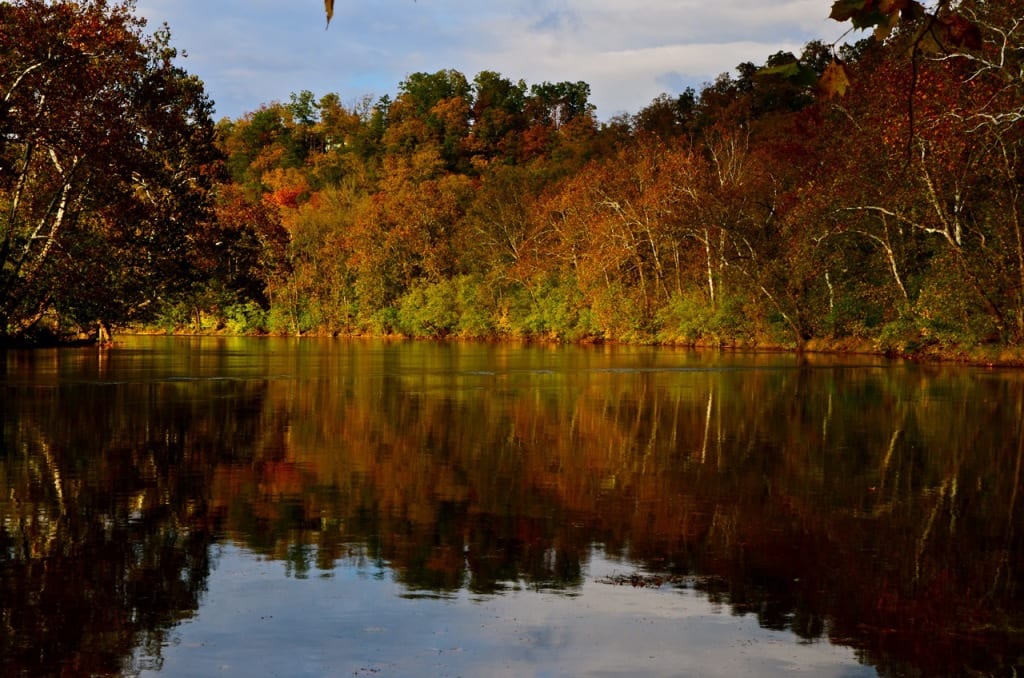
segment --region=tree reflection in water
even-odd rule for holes
[[[207,342],[142,351],[7,353],[0,396],[0,515],[1,654],[5,673],[112,673],[129,670],[133,655],[158,663],[168,628],[197,610],[210,567],[210,545],[227,540],[286,564],[296,578],[351,562],[385,564],[410,595],[496,594],[519,587],[571,592],[580,586],[594,544],[669,583],[685,579],[712,602],[755,615],[763,626],[854,646],[885,675],[1008,671],[1024,657],[1020,483],[1024,436],[1024,374],[814,359],[799,365],[787,356],[728,356],[662,351],[345,343]]]

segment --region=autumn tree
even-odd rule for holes
[[[841,153],[840,202],[846,212],[838,222],[843,231],[861,233],[884,253],[908,315],[914,317],[915,329],[907,332],[932,342],[1019,342],[1024,326],[1021,306],[1024,275],[1019,186],[1022,140],[1020,124],[1024,91],[1020,86],[1021,3],[964,2],[940,6],[938,14],[894,27],[882,54],[874,55],[870,64],[848,66],[853,85],[849,94],[833,103],[843,130],[836,136],[871,145],[872,152]],[[871,183],[848,181],[851,174],[863,176],[873,167]],[[948,33],[955,24],[972,33],[970,38]],[[849,193],[852,186],[861,188],[858,198]]]
[[[21,337],[45,320],[67,330],[145,318],[164,300],[187,286],[196,273],[190,251],[195,226],[206,218],[211,163],[215,160],[211,106],[200,81],[175,64],[177,56],[166,27],[146,36],[131,1],[49,2],[18,0],[0,5],[0,161],[4,169],[0,183],[0,335]]]
[[[356,213],[350,230],[346,236],[347,247],[344,251],[349,266],[357,273],[356,290],[362,319],[367,322],[376,312],[394,308],[401,297],[419,284],[440,283],[460,272],[456,234],[472,188],[469,179],[463,175],[445,171],[445,162],[436,144],[426,144],[409,154],[393,154],[386,157],[379,189]],[[378,329],[388,328],[390,322],[374,322]]]
[[[196,326],[201,327],[202,312],[213,312],[221,323],[231,323],[235,330],[250,331],[267,328],[262,316],[270,304],[270,295],[273,284],[289,273],[286,251],[288,235],[273,204],[266,200],[250,201],[238,185],[224,182],[214,189],[214,218],[195,236],[196,261],[200,275],[183,301],[197,320]]]
[[[552,212],[551,227],[558,235],[558,243],[552,248],[571,268],[594,313],[595,321],[608,336],[650,331],[656,310],[683,287],[682,271],[689,257],[682,252],[693,243],[685,238],[681,225],[694,209],[690,196],[697,170],[695,157],[684,147],[671,147],[651,136],[640,140],[608,158],[593,162],[565,182],[548,209]]]
[[[407,154],[427,145],[435,146],[443,159],[447,169],[463,168],[463,141],[469,132],[472,87],[464,75],[453,68],[432,73],[414,73],[399,85],[399,95],[389,109],[389,125],[383,141],[389,152]]]
[[[526,127],[525,105],[526,97],[526,84],[521,80],[515,83],[494,71],[481,71],[473,80],[473,103],[470,111],[472,127],[465,142],[466,149],[475,165],[479,165],[498,157],[515,157],[521,133]]]
[[[234,181],[245,186],[253,197],[261,195],[268,188],[263,180],[265,174],[277,169],[301,169],[313,151],[322,148],[323,141],[314,128],[313,110],[297,111],[295,104],[289,105],[276,102],[260,107],[257,111],[247,114],[237,121],[223,120],[218,124],[218,135],[228,159],[228,168]]]
[[[673,97],[664,92],[653,100],[653,101],[631,117],[631,125],[634,131],[656,135],[664,141],[689,134],[693,131],[693,120],[697,102],[697,92],[691,87],[687,87],[682,94]]]

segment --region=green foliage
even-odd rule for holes
[[[980,299],[960,281],[945,275],[933,276],[922,289],[915,306],[915,313],[920,320],[921,335],[932,341],[945,345],[969,346],[989,343],[999,336],[999,331],[990,315],[984,311]]]
[[[231,305],[224,309],[224,325],[228,333],[238,335],[254,334],[266,332],[268,324],[268,312],[252,301],[248,301]]]
[[[387,306],[373,311],[366,324],[366,329],[373,334],[383,336],[391,335],[397,332],[400,325],[399,310],[391,306]]]
[[[819,75],[815,70],[804,65],[794,58],[793,60],[771,66],[762,69],[757,73],[761,77],[778,77],[786,79],[801,86],[808,87],[815,84]]]
[[[403,334],[414,337],[444,337],[453,333],[459,324],[459,315],[456,285],[454,281],[441,281],[412,289],[400,300],[397,312],[397,322],[396,329]]]
[[[677,294],[673,295],[659,312],[657,318],[661,331],[658,338],[669,343],[693,344],[701,340],[712,338],[713,334],[712,330],[714,314],[714,309],[708,302],[705,295],[697,293]]]
[[[498,298],[495,293],[495,289],[479,276],[472,275],[459,276],[455,281],[459,314],[457,333],[461,336],[469,338],[485,338],[493,335],[497,328],[496,318],[499,312]]]
[[[584,304],[584,298],[573,276],[544,275],[531,282],[531,286],[525,286],[514,291],[509,309],[509,320],[512,327],[527,336],[553,340],[575,341],[600,335],[594,326],[591,311]]]
[[[172,304],[167,304],[163,305],[159,313],[153,321],[155,326],[164,332],[169,334],[184,330],[189,327],[194,325],[195,314],[194,313],[194,305],[182,301]]]
[[[673,295],[656,316],[660,330],[657,335],[659,340],[669,343],[723,345],[749,342],[755,339],[758,333],[744,299],[735,295],[728,296],[716,306],[712,306],[703,292],[691,292]]]
[[[208,301],[192,300],[163,305],[152,324],[166,333],[207,333],[216,332],[234,335],[248,335],[266,333],[270,326],[270,313],[252,300],[226,302],[221,306],[217,306]]]
[[[901,354],[910,353],[921,348],[922,344],[922,335],[919,325],[913,317],[902,317],[883,325],[878,334],[877,341],[878,348],[883,351]]]
[[[849,295],[843,295],[836,300],[833,307],[826,316],[824,325],[827,329],[828,334],[834,337],[845,337],[866,338],[876,335],[886,319],[886,308],[876,303],[875,299],[860,297]]]
[[[399,302],[394,329],[407,336],[436,338],[454,336],[469,338],[486,338],[495,331],[496,325],[494,318],[497,310],[494,298],[478,276],[464,275],[453,279],[419,285],[410,290]]]
[[[299,335],[318,332],[321,326],[319,317],[314,306],[306,299],[299,298],[292,294],[280,294],[272,303],[266,317],[267,330],[271,333],[285,335]]]
[[[627,341],[647,341],[650,336],[649,322],[642,297],[638,289],[628,286],[619,280],[600,289],[593,294],[589,306],[590,311],[586,325],[591,326],[593,332],[608,340]]]
[[[751,312],[753,304],[745,298],[735,295],[730,295],[721,300],[712,319],[712,329],[715,337],[724,342],[741,342],[753,340],[757,335],[757,328],[755,324],[756,314]]]

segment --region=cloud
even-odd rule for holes
[[[288,4],[275,0],[139,0],[138,11],[154,23],[169,22],[175,44],[190,53],[184,66],[204,80],[220,115],[236,117],[274,100],[286,100],[290,93],[308,89],[318,94],[337,91],[346,102],[367,95],[392,94],[403,79],[413,72],[455,68],[471,78],[481,70],[495,70],[512,79],[524,79],[529,83],[580,79],[589,83],[599,116],[605,118],[620,112],[636,112],[661,92],[687,86],[697,87],[746,60],[760,63],[778,50],[798,51],[810,39],[836,40],[843,27],[827,19],[830,0],[785,0],[767,3],[762,0],[635,0],[629,4],[614,0],[493,0],[487,3],[463,0],[380,0],[375,3],[339,1],[330,30],[323,30],[322,2]]]

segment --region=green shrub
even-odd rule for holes
[[[521,329],[523,334],[543,338],[572,341],[582,339],[595,333],[592,314],[586,311],[583,297],[576,284],[575,279],[549,275],[540,280],[529,290],[524,289],[517,297],[517,302],[513,308],[517,315],[511,320],[514,326]]]
[[[656,316],[659,329],[658,337],[661,341],[690,344],[700,342],[712,344],[723,344],[747,341],[756,335],[756,318],[751,315],[743,298],[736,296],[728,296],[721,300],[717,307],[711,306],[703,292],[692,291],[680,294],[674,294]]]
[[[633,341],[647,339],[650,331],[650,322],[644,310],[639,291],[620,282],[616,282],[600,289],[593,297],[590,307],[590,313],[592,332],[610,339]]]
[[[982,309],[983,303],[979,296],[966,288],[963,284],[940,277],[936,277],[923,286],[915,306],[922,336],[944,345],[977,345],[989,342],[1000,334],[992,317]]]
[[[317,330],[319,326],[318,319],[310,308],[308,303],[282,304],[271,304],[269,311],[265,313],[264,325],[270,333],[291,335],[309,333]]]
[[[194,312],[190,304],[183,302],[178,302],[173,304],[166,304],[162,306],[154,321],[157,328],[169,334],[173,333],[194,324]]]
[[[379,335],[387,335],[396,333],[400,325],[399,320],[399,311],[394,307],[388,306],[383,308],[375,310],[370,316],[368,321],[366,327],[371,333]]]
[[[467,275],[458,277],[455,282],[457,289],[457,302],[459,313],[457,332],[462,336],[470,338],[482,338],[492,336],[496,330],[498,310],[497,295],[494,287],[486,284],[483,279],[478,276]]]
[[[660,331],[658,336],[661,341],[677,343],[694,343],[710,335],[714,310],[708,303],[703,294],[690,292],[673,294],[664,307],[660,309],[656,316]]]
[[[882,326],[877,338],[877,343],[879,350],[898,353],[911,352],[921,347],[922,339],[921,331],[915,319],[910,317],[901,317]]]
[[[251,334],[265,332],[267,327],[267,319],[268,313],[253,301],[232,304],[224,309],[224,326],[230,334]]]
[[[440,282],[414,287],[399,300],[395,328],[403,334],[414,337],[439,337],[449,335],[456,329],[459,319],[457,288],[453,281],[447,280]]]

